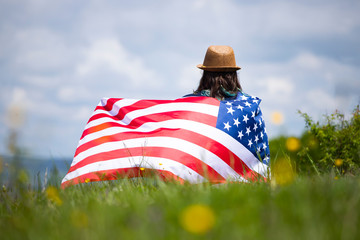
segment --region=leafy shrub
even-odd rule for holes
[[[303,148],[298,154],[300,159],[304,160],[307,157],[311,163],[313,163],[319,173],[330,172],[334,168],[337,174],[355,174],[360,168],[360,111],[358,105],[354,110],[349,120],[347,120],[344,115],[337,111],[334,113],[329,115],[325,115],[325,123],[321,124],[319,121],[315,122],[308,114],[299,112],[303,117],[305,121],[309,136],[314,136],[319,148],[315,153],[308,148]],[[303,170],[308,168],[301,164]],[[305,138],[306,134],[302,137]]]
[[[359,173],[360,167],[360,111],[358,105],[352,113],[350,119],[345,119],[344,115],[337,111],[329,115],[325,115],[322,122],[318,121],[316,122],[306,113],[299,112],[305,120],[306,130],[300,137],[290,136],[282,136],[269,140],[272,168],[277,160],[288,159],[297,173],[305,175],[312,174],[319,174],[335,172],[336,175],[353,174]]]

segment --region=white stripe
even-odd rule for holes
[[[123,107],[129,106],[132,105],[137,102],[141,100],[137,99],[123,99],[116,101],[113,105],[111,111],[107,111],[110,115],[114,116],[118,114],[120,109]],[[99,104],[99,105],[104,106],[106,105],[109,98],[102,98]]]
[[[107,118],[102,118],[94,120],[88,123],[85,129],[107,122],[115,122],[124,125],[128,125],[133,119],[151,114],[162,113],[173,111],[189,111],[202,113],[217,117],[219,108],[219,106],[217,106],[201,103],[190,103],[184,102],[186,103],[173,103],[159,104],[146,108],[132,111],[126,114],[122,120],[115,120]],[[112,116],[117,115],[104,110],[96,110],[93,115],[100,114],[100,113],[105,114]]]
[[[187,141],[181,139],[170,137],[153,137],[149,138],[142,138],[130,139],[119,142],[108,142],[94,147],[80,153],[74,158],[72,165],[73,166],[77,163],[88,157],[99,153],[122,149],[128,149],[131,154],[131,148],[143,146],[150,147],[162,147],[166,148],[177,149],[186,153],[200,160],[211,167],[226,179],[242,178],[237,172],[216,155],[210,151],[197,145]],[[146,152],[144,152],[143,156],[146,156]]]
[[[252,170],[266,177],[268,173],[268,166],[259,161],[250,151],[235,139],[226,133],[220,130],[205,124],[188,120],[183,120],[177,119],[175,120],[169,120],[161,122],[148,122],[136,129],[131,129],[119,127],[114,127],[90,134],[83,138],[80,142],[83,144],[94,139],[96,139],[102,136],[119,133],[126,132],[147,132],[162,128],[179,129],[180,126],[183,129],[189,130],[205,136],[210,138],[220,143],[226,147],[232,152],[236,155]],[[74,158],[74,162],[78,162],[77,158],[80,154]]]
[[[115,169],[123,168],[140,167],[156,169],[161,170],[165,170],[171,172],[175,175],[180,177],[185,180],[189,181],[192,183],[198,183],[206,181],[203,177],[193,170],[175,161],[168,159],[162,158],[150,157],[136,156],[138,157],[125,158],[121,158],[105,161],[93,163],[80,168],[72,172],[67,174],[62,181],[62,183],[68,181],[85,174],[93,172],[100,171]]]

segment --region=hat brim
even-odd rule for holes
[[[200,69],[208,71],[221,72],[223,72],[236,71],[241,69],[241,67],[237,66],[233,67],[235,66],[204,66],[203,64],[199,64],[196,66]]]

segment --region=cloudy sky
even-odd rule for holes
[[[318,119],[324,114],[338,109],[347,114],[360,102],[360,0],[342,0],[295,1],[275,0],[271,1],[199,0],[165,1],[75,0],[0,0],[0,125],[0,154],[8,154],[6,144],[10,129],[18,130],[20,144],[32,157],[72,157],[83,129],[92,111],[102,97],[148,98],[173,99],[191,92],[197,85],[202,71],[194,67],[202,61],[208,45],[231,45],[235,51],[237,64],[242,67],[239,73],[241,83],[245,92],[262,98],[261,107],[266,121],[270,138],[283,134],[298,135],[304,131],[304,121],[296,111],[301,110]],[[278,125],[272,120],[274,113],[284,118]]]

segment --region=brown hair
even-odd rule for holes
[[[225,91],[226,91],[232,94],[236,94],[239,90],[241,91],[242,89],[238,79],[238,76],[236,71],[226,72],[222,72],[204,71],[202,76],[198,87],[195,91],[195,93],[199,93],[203,90],[210,90],[210,97],[218,98],[223,99],[227,97]]]

